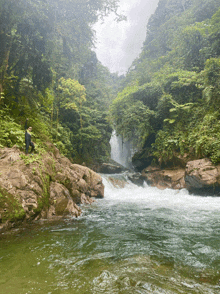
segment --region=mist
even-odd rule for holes
[[[147,28],[147,24],[150,17],[154,12],[158,4],[159,0],[120,0],[120,8],[119,12],[125,14],[127,17],[127,21],[118,22],[114,21],[115,16],[111,15],[104,20],[104,23],[101,21],[94,25],[94,29],[96,32],[96,46],[95,51],[102,64],[108,67],[111,72],[117,72],[120,74],[125,74],[132,63],[138,56],[140,54],[142,46],[146,36]]]

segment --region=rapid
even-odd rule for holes
[[[67,219],[61,223],[39,224],[16,231],[12,234],[3,234],[0,240],[0,293],[8,294],[39,293],[45,294],[64,293],[82,294],[87,293],[95,294],[104,293],[114,294],[157,293],[220,293],[220,197],[204,197],[189,195],[186,190],[175,191],[170,189],[162,190],[145,185],[141,187],[134,185],[126,179],[126,174],[122,175],[103,175],[103,180],[105,187],[105,198],[96,201],[90,206],[86,205],[82,207],[84,214],[77,219]]]
[[[206,197],[190,195],[187,190],[173,190],[169,189],[161,190],[149,186],[145,183],[143,187],[137,186],[129,181],[126,173],[111,175],[102,175],[105,191],[105,198],[97,200],[91,205],[82,205],[83,214],[77,219],[67,219],[60,223],[37,223],[21,230],[15,230],[11,233],[6,233],[0,236],[0,294],[101,294],[170,294],[179,293],[220,294],[220,197]],[[112,159],[129,167],[132,154],[131,146],[122,144],[121,140],[114,132],[111,139],[112,153]]]

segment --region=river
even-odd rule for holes
[[[11,233],[5,233],[0,238],[0,294],[19,294],[32,293],[53,294],[57,293],[76,294],[92,294],[107,293],[111,294],[178,293],[220,293],[220,197],[204,197],[189,195],[186,190],[176,191],[168,189],[162,191],[148,186],[139,187],[127,182],[123,188],[113,186],[108,176],[102,178],[105,185],[105,198],[98,200],[91,205],[82,205],[83,215],[77,219],[68,219],[60,223],[43,224],[36,224],[21,230],[16,229]],[[115,175],[115,179],[124,177]]]

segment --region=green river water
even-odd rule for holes
[[[128,182],[124,188],[116,188],[110,185],[106,176],[104,180],[105,188],[105,198],[98,200],[90,206],[82,206],[83,215],[77,219],[70,219],[57,223],[37,223],[31,226],[0,235],[0,294],[14,294],[37,293],[47,294],[64,293],[82,294],[117,293],[125,294],[148,293],[207,293],[220,294],[220,197],[204,197],[188,195],[187,191],[160,190],[146,186],[138,187]]]

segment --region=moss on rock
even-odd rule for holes
[[[7,221],[14,222],[19,221],[24,219],[26,214],[22,206],[19,202],[13,195],[9,193],[4,189],[0,187],[0,221],[1,223],[5,223]]]

